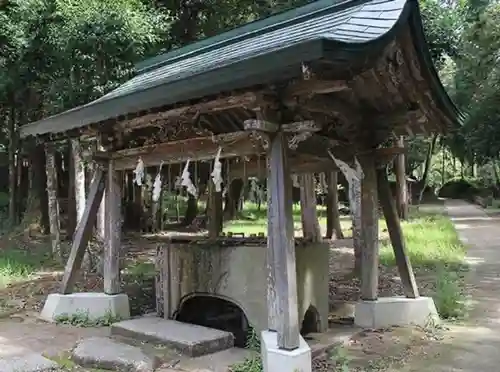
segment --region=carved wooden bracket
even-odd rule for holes
[[[258,119],[249,119],[244,121],[244,130],[252,132],[251,136],[262,141],[265,149],[268,149],[269,139],[269,135],[273,133],[282,132],[289,134],[288,139],[288,145],[290,149],[295,150],[297,149],[299,143],[311,137],[313,133],[321,130],[321,126],[314,121],[310,120],[279,125],[279,124],[262,119],[256,118]]]

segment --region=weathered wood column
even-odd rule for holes
[[[222,192],[217,192],[214,184],[212,180],[209,180],[209,184],[208,186],[209,190],[208,203],[208,236],[213,239],[217,238],[221,233],[223,229],[223,203]]]
[[[374,156],[363,156],[359,158],[364,176],[361,182],[361,225],[362,241],[361,264],[361,296],[362,300],[376,300],[378,297],[378,273],[379,253],[378,230],[378,209],[377,176],[375,160]]]
[[[106,232],[106,194],[104,190],[99,208],[97,213],[96,232],[97,238],[100,246],[101,254],[101,260],[103,259],[102,254],[104,254],[106,238],[105,234]],[[98,142],[96,145],[96,151],[104,151],[104,149]],[[96,163],[94,163],[94,168],[100,166]],[[101,267],[101,275],[103,273]]]
[[[401,279],[404,289],[406,297],[411,298],[416,298],[419,296],[418,289],[411,264],[408,256],[399,218],[390,188],[385,167],[377,170],[377,178],[379,197],[382,207],[395,257]]]
[[[326,179],[328,187],[327,204],[326,208],[327,212],[327,226],[326,239],[342,239],[344,238],[340,222],[339,204],[338,197],[338,191],[337,187],[338,181],[338,171],[332,171],[326,173]]]
[[[317,215],[316,195],[314,174],[310,173],[306,173],[299,176],[300,192],[301,219],[302,223],[303,236],[307,241],[317,242],[322,240],[321,232]]]
[[[399,217],[405,221],[408,217],[408,191],[406,179],[405,160],[405,155],[403,151],[396,156],[394,163],[395,163],[396,187],[396,201],[397,210]],[[400,149],[404,149],[404,137],[400,136],[397,141],[397,145]]]
[[[61,293],[66,294],[71,293],[74,284],[84,256],[88,242],[91,236],[93,227],[97,217],[97,211],[103,195],[104,187],[104,173],[100,167],[96,167],[93,179],[89,189],[89,196],[84,211],[83,215],[76,228],[72,244],[70,255],[67,262],[61,288]]]
[[[121,237],[122,229],[121,222],[122,218],[121,213],[121,173],[115,170],[114,161],[110,160],[108,164],[106,195],[106,221],[105,230],[106,242],[104,256],[104,292],[107,294],[116,294],[120,292],[120,259]]]
[[[300,340],[298,313],[295,248],[294,239],[292,189],[287,156],[288,142],[283,131],[269,135],[268,164],[268,260],[268,296],[269,328],[278,332],[278,347],[288,350],[298,349]]]
[[[57,173],[55,157],[55,150],[52,144],[48,144],[45,146],[46,160],[46,171],[48,203],[49,223],[52,246],[52,254],[57,257],[61,258],[61,238],[60,227],[59,202],[57,192]]]

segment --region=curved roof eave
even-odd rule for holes
[[[432,60],[424,30],[418,1],[414,0],[409,0],[411,11],[409,17],[409,22],[411,29],[412,37],[423,74],[425,74],[430,85],[431,91],[439,106],[449,120],[457,126],[460,126],[463,122],[465,117],[452,100],[448,94],[440,79],[439,75]]]
[[[413,29],[415,46],[420,52],[421,61],[437,98],[449,110],[448,115],[456,109],[444,89],[432,63],[423,32],[417,0],[357,0],[338,2],[334,0],[323,0],[317,3],[325,4],[324,8],[286,22],[282,28],[274,27],[268,32],[259,32],[255,37],[243,39],[220,48],[210,48],[204,53],[197,53],[186,59],[176,59],[171,63],[139,75],[97,100],[62,113],[22,127],[21,137],[62,132],[107,120],[118,116],[184,101],[224,91],[240,89],[257,84],[266,77],[275,79],[287,69],[296,72],[303,61],[311,61],[324,57],[324,41],[332,42],[349,50],[382,45],[401,22],[408,22],[408,16]]]

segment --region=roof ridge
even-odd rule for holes
[[[250,22],[214,36],[206,38],[157,56],[151,58],[138,64],[144,66],[136,68],[140,74],[173,63],[179,60],[194,56],[243,40],[249,39],[262,33],[266,33],[281,28],[298,23],[302,22],[306,20],[329,12],[340,7],[349,7],[359,5],[369,0],[318,0],[302,6],[290,9],[270,16],[265,18]],[[228,38],[227,35],[239,31],[244,31]],[[262,23],[262,27],[254,28],[258,23]],[[219,41],[208,43],[209,41],[217,38]],[[183,53],[182,49],[192,49]],[[202,46],[196,48],[197,44]],[[158,59],[157,63],[152,61]],[[173,57],[168,58],[169,54]],[[280,18],[284,19],[277,21]],[[248,29],[248,31],[242,30]]]

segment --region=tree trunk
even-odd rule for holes
[[[408,194],[406,178],[405,163],[405,157],[404,153],[396,155],[395,163],[396,185],[396,202],[398,214],[401,220],[406,220],[408,217]],[[405,145],[403,136],[400,136],[397,141],[397,147],[404,149]]]
[[[327,172],[326,176],[328,188],[328,192],[326,204],[327,214],[327,224],[326,239],[342,239],[344,238],[340,222],[339,204],[337,184],[338,184],[338,171]]]
[[[40,226],[42,234],[48,234],[50,231],[49,217],[48,206],[48,199],[46,189],[47,182],[46,169],[45,171],[46,163],[46,158],[44,149],[44,145],[37,145],[34,151],[33,161],[32,164],[34,175],[34,186],[38,199],[40,211]]]
[[[17,173],[16,160],[17,142],[16,119],[16,113],[15,109],[11,109],[9,120],[9,222],[11,226],[15,226],[17,222],[17,212],[16,195],[18,191],[16,185],[17,187]]]
[[[52,252],[53,256],[62,259],[61,245],[60,226],[59,204],[57,194],[58,187],[57,178],[57,171],[55,167],[55,149],[48,145],[46,148],[46,170],[47,184],[48,204],[50,228],[52,247]]]
[[[300,185],[300,197],[301,215],[303,235],[304,238],[309,241],[316,242],[321,240],[321,233],[316,211],[316,198],[314,174],[302,174],[299,179]]]

